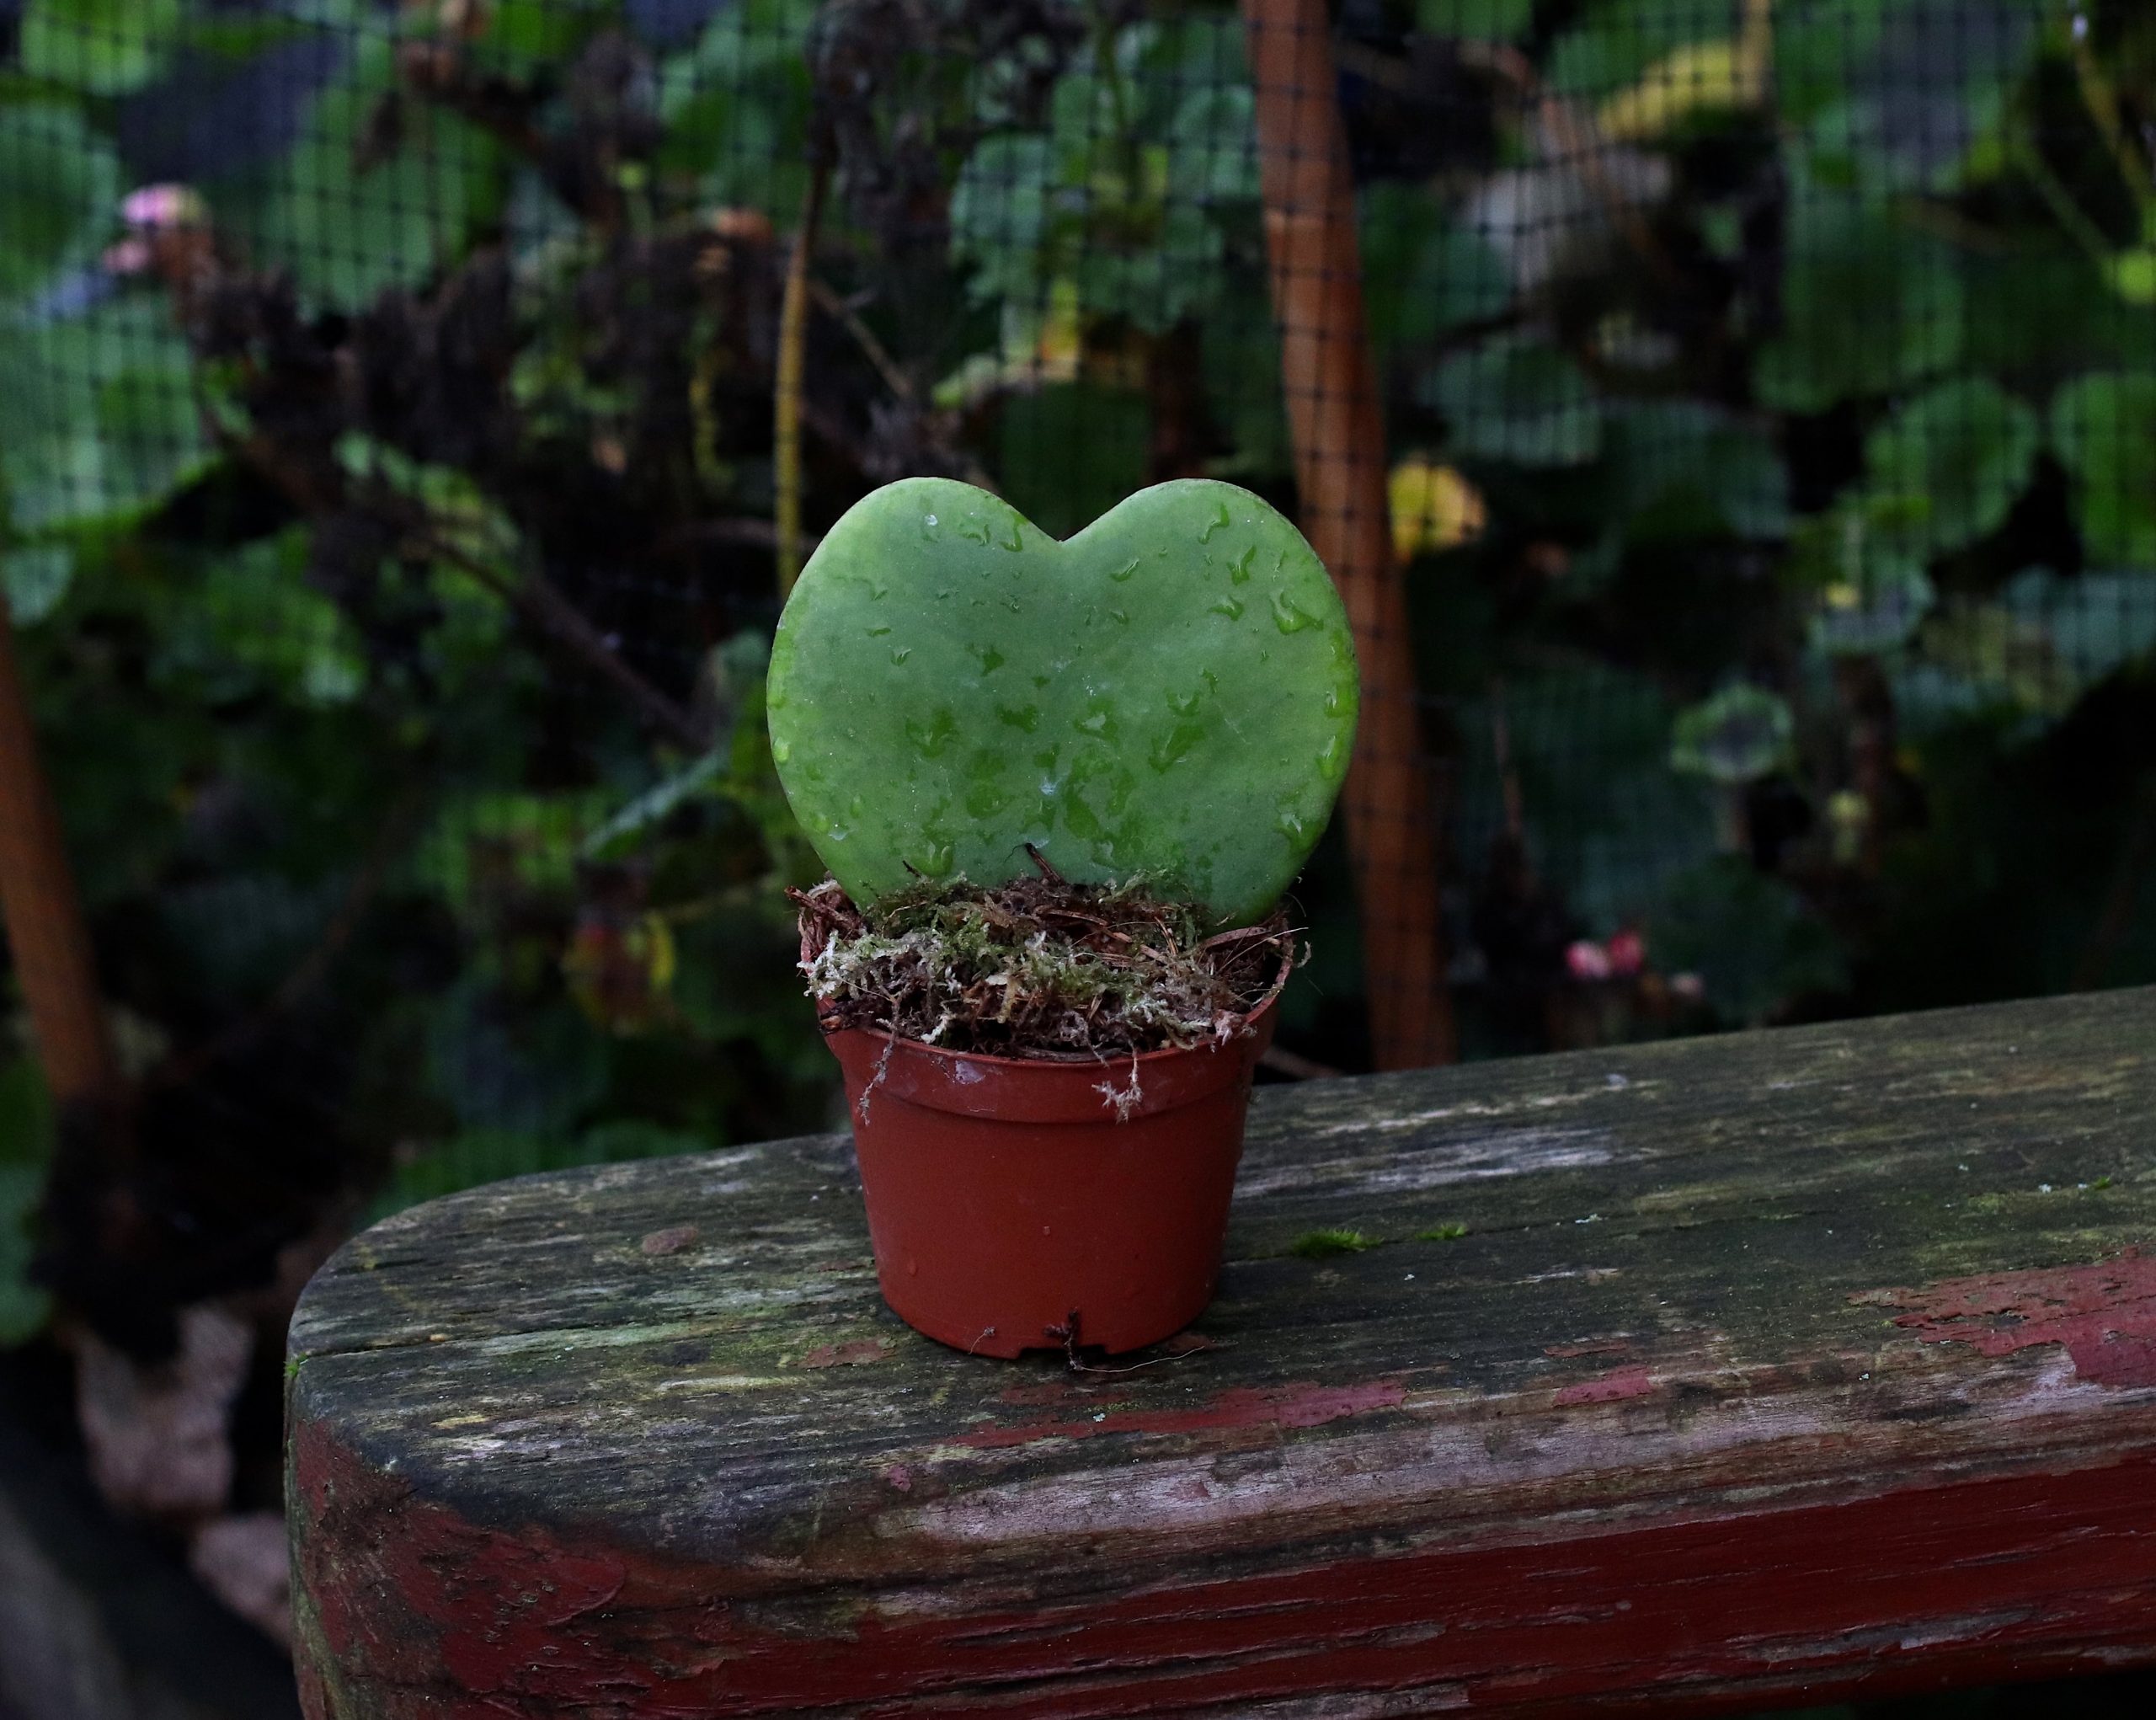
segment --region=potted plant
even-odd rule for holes
[[[906,478],[866,496],[826,534],[791,593],[774,640],[766,702],[772,754],[793,810],[833,876],[800,902],[803,967],[846,1080],[880,1285],[894,1311],[930,1337],[985,1355],[1057,1345],[1130,1350],[1179,1331],[1211,1298],[1254,1066],[1270,1036],[1294,939],[1277,905],[1322,830],[1348,766],[1357,709],[1357,669],[1347,618],[1325,569],[1294,526],[1260,499],[1224,482],[1181,479],[1138,493],[1065,542],[1049,537],[993,494],[947,478]]]

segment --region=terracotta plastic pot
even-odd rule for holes
[[[1075,1343],[1118,1353],[1158,1342],[1186,1327],[1210,1301],[1218,1273],[1254,1068],[1273,1034],[1278,993],[1251,1016],[1248,1032],[1221,1046],[1149,1053],[1104,1064],[967,1055],[860,1029],[826,1034],[844,1071],[880,1286],[889,1306],[917,1331],[970,1353],[1001,1357]]]

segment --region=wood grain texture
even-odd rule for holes
[[[1219,1297],[1198,1331],[1133,1372],[972,1359],[911,1334],[880,1305],[844,1138],[800,1140],[504,1183],[414,1210],[350,1242],[310,1287],[291,1331],[291,1473],[305,1701],[320,1717],[1263,1714],[1694,1712],[2156,1659],[2156,1258],[2139,1253],[2156,1218],[2156,991],[2137,991],[1260,1091]],[[1293,1249],[1319,1227],[1360,1231],[1364,1251],[1312,1261]]]

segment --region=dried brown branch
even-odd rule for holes
[[[532,569],[516,578],[438,536],[424,536],[417,545],[424,553],[453,566],[503,599],[593,670],[612,683],[652,725],[692,751],[702,752],[710,739],[680,706],[654,686],[625,660],[584,615],[542,574]]]

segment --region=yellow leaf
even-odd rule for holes
[[[1644,141],[1662,136],[1692,113],[1747,106],[1757,100],[1757,90],[1748,77],[1736,41],[1727,40],[1687,45],[1651,66],[1637,83],[1610,98],[1598,110],[1598,120],[1604,136],[1614,141]]]
[[[2156,247],[2144,244],[2120,252],[2106,259],[2105,277],[2112,291],[2122,302],[2137,306],[2156,304]]]
[[[1659,137],[1693,113],[1758,106],[1766,97],[1771,54],[1771,0],[1747,0],[1742,26],[1737,37],[1690,44],[1676,49],[1650,67],[1636,84],[1609,99],[1597,113],[1600,131],[1609,140],[1638,142]]]
[[[1480,492],[1456,469],[1433,462],[1425,456],[1413,454],[1394,468],[1387,483],[1393,542],[1396,557],[1403,564],[1421,553],[1456,547],[1479,537],[1487,524],[1486,505]]]
[[[1035,341],[1032,356],[1035,367],[1032,380],[1040,382],[1066,382],[1075,379],[1084,348],[1084,330],[1076,281],[1060,277],[1051,282],[1046,315]]]

